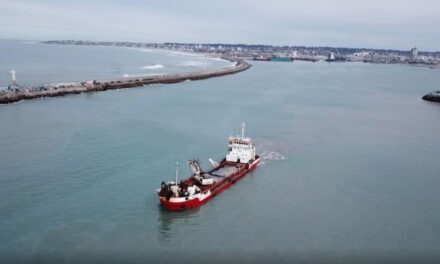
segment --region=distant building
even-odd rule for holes
[[[291,58],[297,58],[298,56],[298,52],[295,50],[293,51],[291,56],[293,57]]]
[[[417,60],[418,56],[418,51],[416,47],[412,48],[411,51],[410,60],[413,61]]]
[[[371,54],[369,53],[371,52],[364,51],[360,51],[362,52],[357,52],[353,53],[353,57],[359,58],[363,58]]]
[[[327,62],[328,61],[334,61],[335,60],[335,56],[333,52],[330,52],[328,56]]]

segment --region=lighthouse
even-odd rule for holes
[[[12,77],[12,81],[10,85],[8,86],[8,90],[18,90],[18,86],[16,80],[16,72],[13,68],[10,73],[11,73]]]

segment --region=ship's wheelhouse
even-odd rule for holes
[[[255,158],[255,148],[251,142],[249,138],[230,138],[229,141],[229,145],[228,152],[226,156],[226,160],[232,162],[234,162],[247,163]]]

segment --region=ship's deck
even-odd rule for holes
[[[232,174],[238,170],[238,167],[234,165],[226,164],[223,166],[219,167],[216,169],[208,173],[209,175],[217,177],[222,177],[220,178],[226,177]]]
[[[210,189],[219,183],[225,180],[225,178],[230,177],[228,176],[234,175],[238,172],[240,168],[244,168],[247,164],[235,163],[222,163],[220,166],[208,172],[203,173],[204,176],[207,176],[213,178],[215,184],[211,185],[202,185],[196,180],[192,177],[188,178],[185,182],[189,185],[195,184],[196,185],[202,190]]]

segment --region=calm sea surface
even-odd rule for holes
[[[106,79],[132,76],[165,74],[196,71],[226,67],[232,63],[218,59],[208,59],[202,55],[158,50],[115,47],[71,45],[52,45],[31,41],[16,41],[0,40],[0,87],[7,87],[11,82],[11,69],[15,69],[17,73],[17,83],[24,85],[38,85],[52,83]]]
[[[426,93],[440,88],[439,70],[398,65],[376,65],[359,63],[253,62],[253,68],[238,74],[205,80],[167,85],[158,85],[27,101],[0,106],[0,262],[39,263],[152,263],[186,263],[195,258],[217,262],[232,260],[236,262],[329,262],[374,263],[395,261],[399,263],[434,263],[440,260],[440,105],[419,99]],[[197,56],[106,47],[60,46],[26,43],[0,42],[0,86],[8,85],[10,68],[15,68],[22,83],[40,83],[118,77],[124,74],[178,72],[223,67],[229,63]],[[227,137],[238,132],[240,121],[247,121],[248,131],[265,161],[259,168],[201,208],[177,213],[161,210],[156,192],[161,181],[173,179],[175,162],[199,157],[205,168],[209,167],[208,157],[219,161],[227,151]],[[190,169],[181,165],[180,175],[189,177]]]

